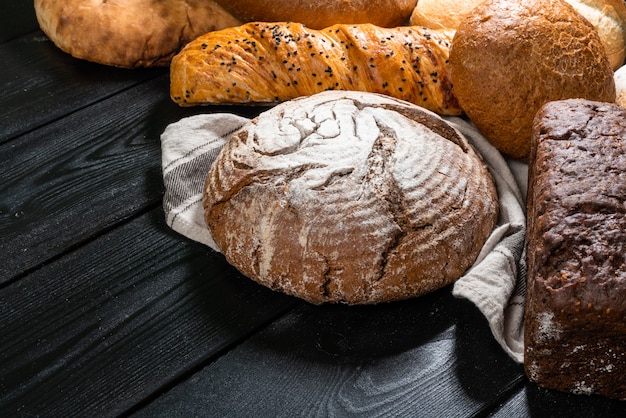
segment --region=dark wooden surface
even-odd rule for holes
[[[0,286],[0,417],[58,416],[63,417],[121,416],[153,417],[232,416],[415,416],[419,417],[520,416],[626,416],[624,403],[596,397],[576,396],[538,389],[527,381],[520,366],[511,361],[495,343],[483,318],[470,303],[452,298],[448,287],[416,300],[370,307],[313,306],[264,288],[243,277],[218,254],[171,231],[163,221],[159,136],[167,124],[201,112],[228,111],[252,117],[259,109],[234,107],[181,109],[169,100],[167,69],[121,70],[77,60],[58,50],[38,29],[31,1],[16,0],[6,5],[0,19]]]

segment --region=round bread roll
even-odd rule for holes
[[[417,0],[381,0],[377,1],[361,0],[259,0],[214,0],[233,15],[245,22],[253,22],[257,21],[268,22],[290,21],[301,23],[310,28],[321,29],[339,23],[368,23],[384,27],[393,27],[406,24],[415,6]]]
[[[626,2],[623,0],[565,0],[571,5],[592,24],[597,31],[605,48],[610,62],[613,69],[617,69],[623,64],[626,57]]]
[[[229,14],[216,3],[210,0],[110,0],[106,1],[84,0],[34,0],[34,7],[39,24],[44,33],[62,50],[77,58],[108,65],[128,68],[154,66],[167,66],[172,58],[186,43],[207,32],[237,25],[241,22]]]
[[[571,98],[582,98],[596,101],[615,102],[615,87],[612,69],[599,36],[591,24],[566,2],[561,0],[486,0],[471,11],[459,27],[453,39],[449,61],[451,77],[455,92],[462,109],[486,138],[503,153],[522,160],[528,159],[533,118],[538,109],[549,101]]]
[[[421,26],[433,29],[452,29],[456,30],[464,17],[468,13],[483,0],[419,0],[410,17],[410,25],[415,26]]]
[[[442,287],[458,279],[473,263],[497,221],[498,205],[494,183],[483,162],[464,136],[435,114],[415,105],[379,94],[343,91],[329,91],[283,103],[263,113],[234,135],[220,153],[208,174],[204,195],[205,219],[213,238],[228,261],[245,275],[268,287],[316,303],[372,304],[415,297]]]
[[[616,103],[622,107],[626,107],[626,64],[615,71],[614,77],[616,86]]]

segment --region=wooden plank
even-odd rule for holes
[[[38,30],[39,26],[37,22],[33,5],[33,0],[13,0],[2,3],[2,12],[0,15],[0,43],[5,42],[34,31]]]
[[[102,100],[146,80],[167,74],[167,69],[151,69],[129,70],[109,67],[75,59],[55,47],[40,31],[0,45],[0,56],[3,60],[3,68],[0,77],[0,144],[84,107]]]
[[[319,306],[304,305],[293,311],[135,414],[135,417],[203,416],[386,416],[461,417],[480,415],[500,400],[506,399],[523,378],[522,370],[496,344],[484,320],[474,307],[451,296],[450,289],[446,289],[411,301],[369,307]]]
[[[76,112],[61,120],[0,146],[0,237],[0,251],[3,255],[3,261],[0,265],[0,285],[54,257],[137,213],[161,205],[163,186],[161,172],[160,135],[167,124],[186,116],[200,112],[224,110],[235,111],[236,108],[180,108],[168,98],[168,76],[162,76],[139,85],[111,98]],[[238,114],[257,113],[258,108],[241,108]]]
[[[159,135],[169,119],[154,114],[154,106],[163,99],[163,80],[154,80],[109,100],[75,113],[69,117],[0,147],[0,183],[3,187],[0,197],[0,234],[3,238],[0,247],[4,259],[0,269],[0,283],[55,256],[74,245],[94,235],[100,230],[123,220],[137,212],[158,205],[162,190]],[[175,111],[169,116],[175,118]]]
[[[200,245],[188,242],[170,231],[163,221],[163,211],[154,210],[73,252],[0,291],[0,416],[113,416],[121,414],[154,394],[167,390],[169,386],[188,375],[277,316],[292,308],[297,301],[264,288],[241,276],[218,255]]]

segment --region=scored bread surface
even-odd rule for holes
[[[352,304],[376,303],[418,296],[455,281],[474,262],[485,240],[495,225],[498,209],[495,186],[483,162],[463,136],[435,114],[408,103],[376,94],[351,92],[328,92],[282,104],[260,115],[231,138],[213,165],[207,177],[204,200],[206,221],[215,241],[229,262],[249,277],[269,287],[314,303],[341,302]]]

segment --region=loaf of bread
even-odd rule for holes
[[[467,14],[483,0],[419,0],[411,15],[409,21],[411,26],[420,26],[433,29],[449,29],[456,30],[465,16]]]
[[[626,57],[626,2],[623,0],[565,0],[571,5],[584,17],[592,24],[598,33],[607,53],[609,61],[613,69],[616,69],[623,65]]]
[[[186,43],[207,32],[237,25],[242,23],[211,0],[165,0],[161,1],[141,0],[130,1],[126,0],[93,1],[73,0],[66,1],[54,0],[34,0],[34,7],[39,24],[44,33],[62,50],[77,58],[108,65],[127,68],[169,65],[171,59]]]
[[[461,110],[452,89],[447,63],[452,32],[420,29],[412,27],[382,28],[370,24],[350,25],[336,25],[320,30],[310,29],[299,23],[263,23],[255,22],[206,34],[189,43],[172,61],[170,93],[173,100],[183,106],[225,103],[272,104],[328,90],[348,90],[381,93],[414,103],[441,114],[461,114]]]
[[[614,76],[615,83],[616,87],[616,103],[626,108],[626,64],[615,71]]]
[[[380,0],[374,1],[364,0],[224,0],[214,0],[243,22],[272,22],[289,21],[301,23],[311,28],[320,29],[339,23],[349,24],[360,23],[370,23],[378,26],[391,27],[406,25],[417,0]]]
[[[329,91],[279,104],[254,119],[232,137],[222,150],[208,173],[204,195],[205,220],[214,240],[229,262],[247,276],[268,287],[316,303],[369,304],[411,298],[442,287],[456,280],[472,265],[495,225],[498,213],[498,203],[494,183],[482,160],[463,135],[434,113],[404,101],[373,93]]]
[[[626,400],[626,109],[616,105],[576,99],[547,103],[538,113],[533,128],[532,154],[529,169],[528,215],[528,281],[525,317],[525,369],[529,378],[544,387],[582,394],[597,394]]]
[[[485,137],[501,151],[515,158],[527,160],[530,147],[530,139],[534,115],[542,105],[550,101],[571,98],[579,98],[607,102],[615,102],[615,87],[612,69],[599,36],[591,24],[569,4],[561,0],[485,0],[469,13],[456,31],[450,53],[450,71],[456,96],[462,108]]]

